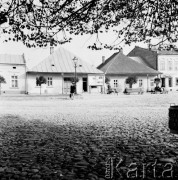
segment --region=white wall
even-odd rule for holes
[[[6,64],[0,64],[0,75],[4,77],[6,81],[6,84],[2,84],[1,87],[2,92],[9,93],[25,93],[26,79],[26,69],[25,65],[16,65],[8,64],[10,65]],[[11,75],[12,76],[14,75],[18,76],[18,87],[12,87]],[[16,69],[13,69],[13,67],[16,67]]]
[[[167,89],[175,91],[178,90],[178,85],[176,85],[176,78],[178,78],[178,67],[176,70],[176,62],[178,62],[178,55],[159,55],[158,58],[158,71],[162,72],[163,74],[162,73],[161,77],[167,77],[166,80],[166,87]],[[168,87],[168,78],[169,76],[172,77],[172,83],[173,87]],[[161,62],[164,62],[165,64],[165,70],[162,70],[161,67]],[[169,67],[168,62],[171,61],[172,63],[172,70],[169,70]]]
[[[43,84],[41,90],[42,94],[62,94],[62,76],[58,74],[50,74],[50,73],[48,74],[44,73],[46,74],[41,73],[37,74],[32,74],[28,73],[27,78],[27,85],[28,83],[27,89],[29,90],[27,90],[29,94],[40,94],[40,87],[38,86],[36,86],[36,77],[43,76],[47,79],[48,77],[52,77],[53,81],[52,79],[53,85],[48,87],[47,84]]]
[[[138,88],[139,86],[139,79],[141,79],[143,84],[142,87],[144,91],[147,91],[147,89],[150,90],[156,86],[154,85],[155,86],[151,86],[151,79],[153,79],[157,76],[148,76],[148,78],[147,80],[147,76],[137,76],[137,83],[135,84],[133,84],[132,88]],[[128,76],[107,76],[110,78],[110,82],[111,88],[115,88],[114,85],[114,80],[118,80],[118,87],[120,92],[123,92],[127,86],[128,88],[129,86],[129,85],[125,83],[125,81]]]
[[[76,85],[77,87],[77,93],[83,93],[83,82],[82,77],[80,77],[78,76],[79,81],[78,81]]]
[[[64,86],[63,77],[62,78],[61,74],[45,73],[34,74],[28,73],[27,79],[28,89],[29,94],[40,94],[40,87],[38,86],[36,86],[36,77],[39,77],[41,75],[45,77],[47,79],[48,77],[52,77],[53,79],[53,85],[52,87],[48,87],[46,83],[46,86],[44,83],[41,90],[42,94],[58,94],[67,93],[63,91]],[[78,81],[76,85],[77,87],[77,93],[81,94],[82,92],[83,94],[83,85],[82,76],[78,76],[79,81]],[[70,75],[65,75],[63,76],[67,78],[74,77]]]

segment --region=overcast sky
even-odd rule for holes
[[[112,50],[99,50],[99,51],[88,49],[87,46],[90,45],[95,42],[95,37],[90,38],[90,36],[86,35],[84,36],[80,36],[74,37],[71,43],[67,43],[61,46],[69,51],[70,51],[80,57],[85,61],[92,65],[97,66],[102,62],[102,56],[105,56],[106,59],[111,56],[114,52],[118,52],[116,51]],[[27,62],[28,69],[36,65],[45,58],[49,56],[50,55],[50,51],[49,47],[47,48],[28,48],[21,43],[17,42],[9,41],[11,42],[3,43],[3,41],[1,37],[0,44],[0,54],[23,54],[24,52]],[[136,45],[143,47],[147,47],[147,45],[141,44],[134,44],[131,46],[123,46],[123,50],[124,54],[126,54],[130,52],[134,47]],[[101,40],[108,40],[112,39],[112,38],[111,34],[106,34],[108,35],[103,36]],[[55,50],[60,47],[60,44],[53,49]]]

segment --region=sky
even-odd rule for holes
[[[59,45],[53,48],[56,50],[60,47],[62,47],[76,55],[81,58],[88,63],[95,66],[96,67],[100,64],[102,63],[102,56],[105,56],[105,59],[109,58],[113,53],[117,52],[118,51],[102,49],[104,50],[92,50],[87,48],[88,45],[93,45],[91,44],[95,42],[95,37],[92,37],[92,38],[88,35],[85,35],[81,36],[75,36],[71,42],[72,43],[67,43],[63,45]],[[33,67],[39,63],[44,59],[50,55],[50,47],[44,48],[28,48],[25,46],[20,42],[15,42],[11,41],[7,42],[3,42],[2,38],[1,37],[0,44],[0,54],[25,54],[25,57],[27,62],[27,66],[29,69]],[[125,46],[127,45],[122,46],[123,48],[123,53],[126,55],[133,49],[135,45],[142,47],[147,47],[147,45],[138,43],[140,44],[133,44],[130,46]],[[113,38],[113,34],[109,33],[104,35],[101,38],[102,41],[107,42],[111,41],[111,39],[114,40]]]

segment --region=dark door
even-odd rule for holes
[[[83,78],[83,91],[86,92],[87,92],[88,88],[86,87],[88,87],[87,78]]]
[[[165,78],[161,78],[162,84],[162,85],[160,86],[165,87]]]
[[[169,87],[172,87],[172,78],[169,78]]]

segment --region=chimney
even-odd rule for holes
[[[50,53],[51,55],[54,51],[54,47],[52,46],[50,46]]]
[[[105,56],[102,56],[102,63],[106,62],[105,61]]]

